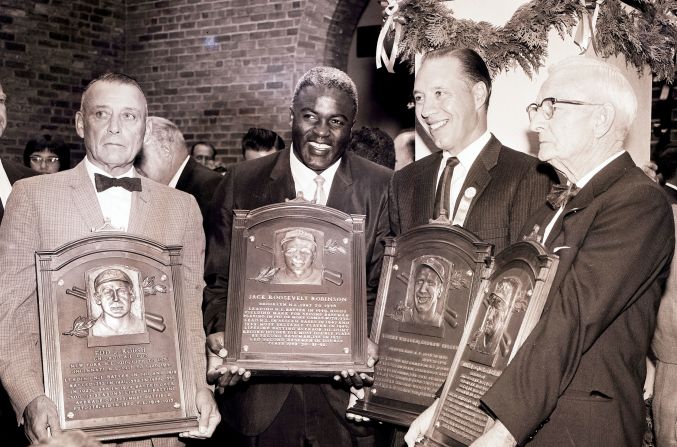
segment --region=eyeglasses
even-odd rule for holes
[[[29,157],[30,161],[33,163],[37,164],[41,164],[44,162],[49,165],[59,162],[59,157],[57,156],[49,156],[45,157],[37,156],[34,155]]]
[[[542,109],[544,117],[547,120],[551,119],[554,113],[555,109],[555,104],[587,105],[593,105],[595,106],[603,104],[596,103],[592,103],[574,100],[562,100],[551,97],[543,99],[540,104],[533,103],[528,105],[526,108],[526,111],[528,115],[530,120],[533,120],[535,115],[539,109]]]

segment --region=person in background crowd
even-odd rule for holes
[[[353,132],[349,146],[349,150],[353,151],[358,155],[382,166],[392,169],[395,167],[395,149],[393,139],[385,132],[377,128],[362,127],[361,129]]]
[[[327,67],[316,67],[304,74],[296,85],[290,110],[292,133],[292,147],[265,157],[236,164],[229,171],[214,196],[208,226],[207,260],[205,269],[204,318],[210,356],[208,375],[223,393],[216,396],[224,418],[224,446],[367,446],[376,444],[376,435],[371,427],[358,426],[346,420],[345,415],[350,393],[345,389],[335,386],[331,378],[243,382],[248,380],[251,372],[224,367],[218,354],[223,351],[230,258],[231,237],[234,209],[253,209],[295,198],[300,193],[307,199],[348,213],[365,215],[365,243],[368,322],[373,314],[384,248],[383,239],[388,234],[387,201],[387,186],[392,172],[347,150],[358,106],[357,89],[348,75],[338,69]],[[346,372],[344,377],[360,386],[363,376]]]
[[[410,164],[415,161],[415,131],[411,129],[400,132],[394,139],[395,157],[395,163],[394,170],[397,171]]]
[[[203,218],[203,225],[207,220],[208,205],[218,184],[223,176],[205,167],[189,156],[189,152],[182,133],[174,123],[164,118],[152,116],[148,118],[152,129],[151,133],[144,141],[142,150],[135,161],[135,165],[141,174],[157,182],[188,193],[194,196],[200,208]]]
[[[271,130],[263,128],[249,128],[247,132],[242,139],[242,153],[244,160],[250,160],[268,155],[285,148],[285,144],[281,137],[278,134]]]
[[[45,395],[41,362],[41,350],[37,298],[35,252],[41,250],[53,250],[65,244],[92,234],[92,230],[106,226],[167,245],[182,245],[182,302],[185,326],[189,342],[186,348],[196,385],[195,405],[199,416],[199,428],[182,433],[185,437],[204,438],[211,436],[220,419],[212,391],[206,384],[205,340],[200,309],[203,283],[204,241],[200,211],[193,197],[137,175],[132,163],[141,148],[145,135],[150,133],[145,95],[134,78],[118,73],[105,73],[91,82],[82,94],[81,107],[75,115],[75,129],[84,142],[87,157],[74,168],[54,174],[37,176],[17,181],[8,200],[0,232],[0,287],[3,309],[0,315],[0,376],[29,440],[34,442],[59,433],[60,427],[56,404]],[[181,443],[175,435],[124,442],[128,447],[172,446]]]
[[[215,162],[216,152],[215,148],[209,143],[203,141],[199,141],[201,142],[194,143],[190,150],[190,154],[193,158],[196,161],[202,165],[211,169],[211,165]]]
[[[41,174],[49,174],[65,170],[70,168],[70,149],[60,138],[53,138],[50,134],[45,134],[29,140],[25,147],[23,158],[24,165]]]

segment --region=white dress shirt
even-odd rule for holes
[[[2,164],[2,162],[0,159],[0,199],[2,202],[3,207],[5,207],[12,188],[11,184]]]
[[[186,157],[173,177],[170,181],[168,185],[169,186],[173,188],[176,188],[176,186],[181,175],[190,157],[191,156],[186,156]]]
[[[314,180],[318,173],[307,167],[296,155],[292,146],[290,153],[290,165],[296,193],[301,192],[305,200],[312,201],[316,194],[317,184]],[[325,202],[321,205],[326,205],[330,190],[341,159],[339,158],[337,161],[319,174],[325,180],[323,186]]]
[[[104,218],[109,220],[112,226],[122,231],[127,231],[128,224],[131,211],[132,197],[132,192],[120,187],[111,187],[104,191],[100,192],[96,192],[97,198]],[[85,164],[91,181],[95,189],[94,174],[97,173],[109,177],[113,176],[93,164],[85,156]],[[125,173],[114,178],[131,177],[136,177],[133,165],[126,173]]]
[[[481,151],[488,142],[491,136],[490,132],[487,131],[456,155],[460,163],[454,167],[451,183],[450,194],[450,202],[448,207],[449,213],[449,220],[453,221],[452,214],[462,187],[467,177],[469,170],[479,155]],[[437,181],[436,185],[439,185],[440,180],[448,159],[453,156],[447,151],[442,151],[442,160],[437,175]]]
[[[605,167],[625,152],[626,151],[622,150],[614,154],[590,171],[574,184],[580,189],[581,189],[598,173]],[[561,215],[566,205],[566,203],[561,207],[560,207],[552,219],[546,227],[544,231],[543,242],[545,244],[551,232],[554,225],[557,220]]]

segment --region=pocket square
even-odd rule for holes
[[[559,251],[563,249],[568,249],[571,247],[567,246],[560,246],[555,248],[554,247],[553,253],[557,253]]]

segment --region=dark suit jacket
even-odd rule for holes
[[[203,217],[203,220],[206,224],[209,204],[216,189],[223,176],[205,167],[198,163],[190,156],[177,182],[176,189],[186,192],[194,196],[198,204]]]
[[[2,166],[9,180],[12,185],[18,180],[36,175],[36,172],[18,163],[6,160],[2,160]],[[4,213],[4,207],[0,207],[0,222],[1,224]]]
[[[461,190],[461,195],[468,187],[474,187],[476,192],[463,226],[483,240],[495,245],[495,253],[501,252],[507,245],[518,241],[522,227],[532,212],[544,202],[554,176],[548,175],[553,171],[533,157],[516,151],[502,145],[493,135],[471,167]],[[407,166],[395,173],[391,182],[389,197],[391,230],[396,236],[418,226],[427,224],[432,217],[437,183],[437,174],[442,158],[442,152],[436,152]]]
[[[642,391],[645,375],[645,359],[654,330],[658,306],[671,258],[675,239],[672,212],[660,188],[636,166],[626,152],[594,176],[566,206],[562,218],[553,228],[547,247],[560,256],[559,266],[540,321],[505,371],[483,398],[483,402],[504,424],[520,444],[527,442],[540,424],[549,419],[535,436],[531,445],[556,446],[640,446],[645,426]],[[529,224],[547,224],[555,212],[544,206]]]
[[[225,177],[213,199],[207,231],[208,244],[205,273],[206,284],[203,307],[205,327],[208,334],[224,330],[227,299],[231,232],[234,209],[254,209],[265,205],[283,202],[296,196],[289,160],[289,148],[265,157],[233,165]],[[327,205],[347,213],[366,215],[365,236],[368,307],[369,321],[373,312],[378,284],[384,247],[383,238],[388,234],[387,199],[387,189],[392,171],[362,158],[350,152],[346,152],[341,160],[328,197]],[[259,434],[269,426],[285,401],[292,383],[254,383],[231,390],[220,402],[223,419],[242,434],[251,435]],[[338,417],[343,421],[349,393],[325,385],[325,392]],[[350,429],[356,431],[361,429],[354,424],[349,424]]]

